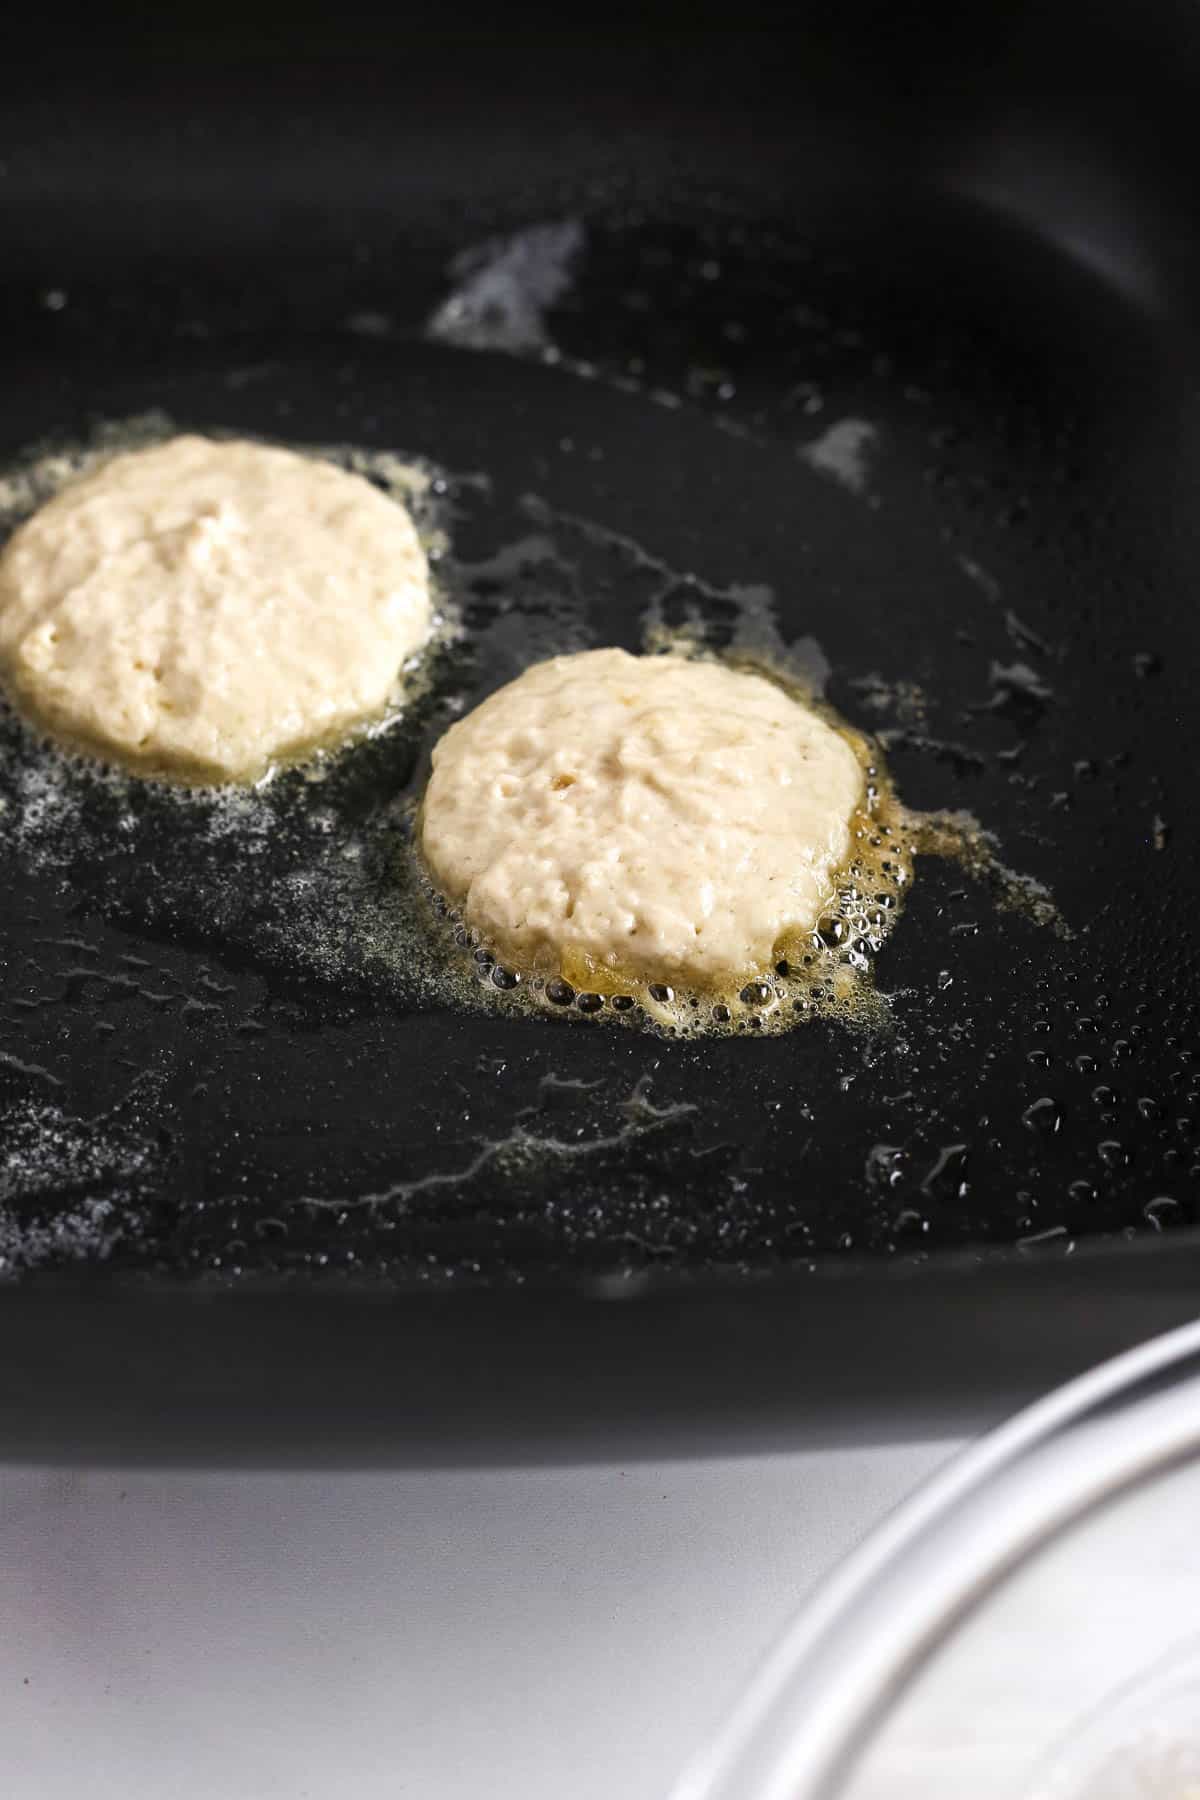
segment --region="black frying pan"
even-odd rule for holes
[[[45,786],[46,754],[9,720],[0,771],[5,956],[0,1014],[6,1419],[15,1443],[164,1444],[168,1418],[261,1442],[376,1431],[398,1406],[411,1448],[447,1420],[575,1419],[749,1417],[777,1431],[801,1369],[838,1351],[831,1400],[935,1378],[1004,1385],[1016,1359],[1033,1381],[1189,1310],[1200,1173],[1194,801],[1196,267],[1190,182],[1196,33],[1171,15],[1090,17],[1087,61],[1074,64],[1068,8],[1026,33],[984,9],[954,28],[890,44],[882,20],[837,32],[811,21],[795,43],[702,25],[584,44],[533,25],[387,38],[349,20],[337,54],[298,27],[287,56],[197,30],[10,93],[3,127],[5,451],[160,409],[178,426],[404,451],[446,472],[451,551],[441,571],[470,631],[399,728],[346,754],[319,787],[288,774],[241,810],[74,772]],[[1012,869],[1049,890],[1070,934],[1056,934],[950,863],[928,859],[876,973],[896,1023],[874,1037],[819,1023],[782,1037],[679,1042],[582,1018],[555,1023],[437,1004],[402,944],[403,802],[447,718],[537,656],[585,642],[640,646],[648,608],[670,621],[697,612],[718,645],[764,607],[781,641],[817,640],[835,705],[881,739],[909,804],[971,810]],[[484,304],[474,350],[429,338],[427,322],[478,265],[448,271],[461,250],[541,224],[570,277],[516,322]]]

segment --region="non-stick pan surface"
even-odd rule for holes
[[[1192,676],[1197,647],[1195,301],[1178,196],[1141,194],[1155,173],[1046,104],[1027,129],[949,107],[943,138],[865,88],[861,121],[847,115],[848,67],[811,58],[792,89],[743,46],[721,111],[721,40],[707,40],[680,85],[599,52],[600,92],[572,119],[562,83],[579,47],[530,64],[527,45],[422,46],[439,78],[401,119],[362,55],[317,82],[309,66],[190,85],[163,72],[78,107],[15,100],[8,115],[3,444],[9,457],[154,412],[180,427],[401,452],[445,476],[443,582],[466,619],[466,645],[438,662],[432,692],[387,736],[349,750],[318,785],[290,773],[236,805],[63,771],[10,720],[1,761],[4,955],[0,1018],[0,1169],[5,1267],[32,1286],[163,1278],[212,1285],[408,1288],[827,1271],[977,1250],[1062,1257],[1094,1241],[1185,1237],[1200,1195]],[[721,643],[749,629],[829,669],[828,696],[854,724],[880,734],[909,805],[970,811],[1008,869],[1053,899],[1059,929],[949,861],[922,858],[903,920],[877,963],[892,1022],[874,1034],[819,1022],[784,1035],[681,1041],[580,1018],[549,1022],[442,1004],[404,946],[400,799],[416,789],[429,742],[457,710],[541,655],[590,643],[641,648],[648,619],[693,616]],[[479,269],[500,269],[500,300],[479,289]]]

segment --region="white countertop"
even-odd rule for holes
[[[656,1800],[722,1714],[816,1578],[956,1446],[942,1441],[713,1460],[540,1469],[346,1473],[0,1468],[0,1681],[6,1797],[50,1800],[392,1800]]]

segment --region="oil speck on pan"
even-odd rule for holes
[[[448,270],[457,285],[430,317],[425,330],[429,338],[461,348],[526,355],[547,349],[551,343],[545,314],[569,289],[574,265],[585,244],[584,227],[576,219],[530,225],[510,236],[492,239],[458,253]]]
[[[855,494],[864,495],[868,489],[870,470],[870,456],[878,440],[878,428],[866,420],[847,418],[834,423],[815,439],[801,447],[800,456],[815,470],[836,480]]]
[[[167,1172],[165,1154],[152,1122],[157,1106],[145,1082],[134,1084],[125,1100],[101,1116],[86,1119],[66,1110],[59,1099],[26,1094],[0,1101],[0,1275],[10,1276],[43,1265],[106,1259],[117,1246],[138,1238],[148,1203]],[[59,1081],[41,1068],[14,1069],[10,1061],[9,1073],[34,1078],[23,1087],[58,1089]],[[18,1083],[2,1083],[5,1070],[0,1067],[0,1093]]]
[[[652,1080],[643,1075],[626,1098],[617,1100],[612,1108],[617,1121],[614,1127],[598,1126],[567,1138],[536,1128],[545,1095],[551,1091],[577,1096],[603,1084],[564,1081],[551,1073],[541,1077],[538,1102],[519,1113],[510,1131],[502,1138],[485,1142],[464,1166],[396,1182],[379,1191],[334,1199],[305,1195],[304,1206],[339,1211],[348,1207],[405,1211],[415,1201],[445,1191],[461,1197],[484,1173],[497,1172],[509,1179],[521,1178],[538,1169],[553,1179],[555,1170],[565,1170],[585,1159],[596,1160],[611,1152],[623,1153],[655,1134],[674,1131],[699,1110],[694,1102],[680,1101],[660,1106],[651,1098]]]

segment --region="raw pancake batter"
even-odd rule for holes
[[[182,436],[157,446],[115,456],[56,495],[16,532],[0,558],[0,676],[20,707],[36,722],[71,743],[152,772],[198,782],[256,778],[275,760],[337,737],[382,711],[402,665],[429,638],[432,616],[425,556],[405,509],[363,479],[316,458],[262,445]]]
[[[536,664],[450,728],[436,747],[421,820],[420,844],[433,877],[487,944],[515,966],[551,969],[572,983],[611,990],[630,977],[724,988],[771,966],[782,944],[811,932],[831,894],[833,874],[849,855],[851,819],[865,786],[854,750],[835,730],[764,677],[677,655],[638,657],[607,648]]]

